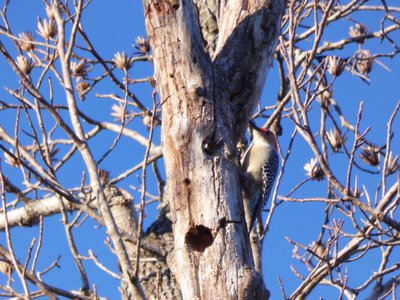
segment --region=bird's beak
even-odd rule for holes
[[[268,131],[268,129],[263,127],[258,127],[253,120],[250,120],[249,123],[249,128],[250,126],[251,130],[255,130],[260,132],[260,131],[264,132]]]
[[[257,129],[255,130],[259,130],[258,126],[257,126],[253,120],[250,120],[249,122],[249,126],[252,130]]]

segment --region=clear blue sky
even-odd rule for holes
[[[272,300],[281,298],[276,276],[281,276],[288,295],[300,282],[290,270],[290,265],[294,265],[297,270],[306,272],[292,256],[292,247],[284,237],[288,237],[308,245],[316,239],[324,218],[324,204],[296,204],[288,203],[279,207],[275,215],[264,246],[263,266],[266,283],[272,294]],[[361,124],[361,129],[371,126],[369,139],[379,145],[384,145],[386,137],[386,124],[399,97],[400,59],[379,59],[392,70],[388,72],[376,63],[371,74],[371,84],[367,85],[359,79],[346,72],[336,82],[334,96],[349,121],[355,124],[356,114],[360,100],[364,101],[364,112]],[[82,22],[88,35],[103,58],[111,60],[116,52],[123,51],[130,54],[136,51],[131,47],[136,37],[145,35],[145,31],[141,1],[122,1],[93,1],[84,14]],[[45,229],[46,239],[39,262],[39,268],[46,268],[51,261],[61,254],[60,266],[44,276],[44,280],[58,286],[80,289],[79,275],[71,261],[70,255],[59,215],[45,220]],[[36,31],[37,15],[45,19],[45,12],[41,1],[13,0],[9,8],[9,22],[15,34],[29,30]],[[108,249],[103,243],[105,236],[104,229],[99,229],[93,235],[94,222],[88,221],[76,233],[78,248],[83,255],[87,254],[87,249],[94,248],[101,261],[111,269],[117,271],[115,256],[110,258]],[[303,167],[313,156],[311,151],[305,143],[298,140],[278,194],[284,195],[305,177]],[[142,160],[144,148],[131,141],[122,140],[118,148],[117,154],[105,160],[101,167],[111,171],[111,177]],[[84,102],[79,104],[86,113],[98,120],[104,118],[111,121],[110,112],[111,100],[96,99],[95,93],[114,93],[123,96],[110,82],[106,82],[95,89]],[[96,268],[91,262],[85,264],[89,271],[92,282],[100,283],[97,287],[100,295],[115,299],[119,299],[118,282]],[[37,236],[38,227],[11,230],[16,249],[19,260],[24,261],[32,237]],[[265,90],[261,99],[264,106],[274,105],[279,84],[276,68],[273,68],[268,77]],[[82,169],[73,166],[81,166],[79,157],[75,157],[68,168],[63,169],[63,182],[70,187],[79,186]],[[299,197],[326,196],[326,183],[309,182],[295,194]],[[368,256],[365,263],[357,263],[357,270],[350,268],[350,283],[360,284],[358,277],[376,267],[374,256]],[[0,59],[0,85],[16,89],[19,83],[2,57]],[[335,41],[347,36],[348,27],[354,23],[342,21],[337,27],[328,27],[324,40]],[[92,145],[97,159],[112,143],[115,135],[105,134],[94,140]],[[151,106],[151,92],[146,85],[140,85],[131,89],[146,105]],[[139,78],[151,75],[152,71],[148,64],[138,63],[130,72],[131,78]],[[0,123],[9,133],[13,132],[15,115],[0,111]],[[355,15],[354,19],[367,23],[371,31],[377,29],[379,25],[369,12]],[[360,182],[365,185],[372,196],[379,181],[378,176],[360,176]],[[335,172],[340,175],[339,179],[344,182],[344,173],[347,167],[341,163],[344,154],[338,154],[332,158]],[[391,49],[387,43],[367,42],[362,48],[374,51],[387,51]],[[330,288],[317,290],[312,299],[322,296],[326,299],[336,299],[338,292]],[[279,140],[285,151],[291,132],[292,125],[284,121],[284,134]],[[148,216],[145,222],[146,227],[154,220],[156,203],[147,208]],[[132,175],[120,185],[130,191],[129,185],[138,186],[138,179]],[[21,178],[17,171],[2,163],[4,173]],[[130,125],[147,137],[147,132],[138,120]],[[400,154],[399,138],[396,134],[392,147],[394,153]],[[150,173],[149,191],[155,194],[157,189]],[[350,56],[355,50],[355,45],[345,50],[340,56]],[[2,88],[0,94],[0,100],[9,101],[10,97]],[[318,129],[319,116],[311,120],[311,125]],[[2,41],[11,49],[13,45],[2,37]],[[155,139],[155,144],[160,145],[158,130]],[[123,73],[116,70],[115,74],[122,80]],[[57,89],[56,93],[63,102],[61,91]],[[0,283],[4,284],[5,277],[0,274]],[[0,240],[3,245],[5,241],[2,233]],[[133,192],[135,199],[139,199],[138,193]],[[304,47],[310,47],[312,39],[309,44],[304,43]],[[391,37],[399,39],[399,33]],[[354,139],[350,135],[349,146]],[[398,119],[395,125],[399,128],[400,123]]]

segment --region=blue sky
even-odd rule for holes
[[[307,245],[316,239],[324,219],[324,204],[300,204],[286,203],[279,207],[274,216],[264,247],[263,263],[266,285],[271,291],[272,299],[277,299],[281,296],[276,276],[280,275],[288,295],[300,282],[290,270],[290,265],[294,265],[298,271],[306,272],[292,256],[292,247],[284,237],[288,237]],[[399,98],[400,59],[396,58],[392,60],[383,58],[379,60],[390,68],[390,72],[375,63],[371,76],[371,84],[369,85],[347,72],[337,79],[333,96],[340,105],[348,121],[355,123],[359,102],[364,100],[364,112],[360,130],[372,126],[368,138],[378,145],[384,145],[386,137],[386,124]],[[143,13],[140,1],[130,1],[123,0],[114,2],[108,1],[93,1],[84,14],[82,23],[93,44],[104,59],[111,60],[116,52],[123,51],[129,54],[136,52],[132,45],[136,37],[145,35]],[[79,290],[80,285],[79,275],[72,263],[62,225],[59,221],[61,216],[54,216],[45,220],[45,240],[39,261],[39,269],[47,267],[50,261],[61,255],[60,269],[56,268],[43,278],[53,284]],[[76,232],[78,248],[82,254],[87,254],[87,249],[94,248],[101,261],[116,272],[117,268],[115,257],[111,257],[107,248],[104,244],[105,233],[103,228],[94,230],[96,223],[87,220]],[[36,28],[38,15],[45,19],[45,12],[41,1],[13,0],[9,8],[9,22],[15,34]],[[100,167],[111,171],[111,176],[116,176],[128,167],[139,163],[142,159],[145,149],[132,141],[122,139],[115,152]],[[314,156],[306,143],[298,139],[278,193],[283,196],[305,177],[303,166]],[[123,97],[122,93],[110,82],[105,82],[94,89],[84,102],[79,104],[83,111],[98,120],[105,119],[112,122],[110,112],[111,100],[95,98],[96,93],[115,93]],[[119,298],[118,282],[96,268],[93,263],[86,262],[92,282],[102,283],[97,286],[100,295],[115,299]],[[18,258],[23,262],[32,237],[37,235],[39,228],[12,229],[12,236]],[[79,186],[82,167],[80,158],[76,155],[66,167],[61,169],[62,182],[69,187]],[[266,82],[265,90],[261,98],[262,106],[274,105],[279,84],[275,62]],[[97,159],[112,145],[115,134],[103,134],[89,142]],[[349,21],[341,21],[338,25],[328,27],[323,40],[334,41],[347,37],[349,25],[355,25]],[[298,197],[325,196],[327,183],[308,182],[294,195]],[[19,83],[2,57],[0,59],[0,81],[2,87],[17,88]],[[359,286],[358,278],[376,265],[374,256],[366,256],[365,262],[357,263],[357,269],[348,268],[353,280]],[[380,14],[377,19],[369,13],[364,12],[353,16],[355,20],[366,23],[371,30],[378,30]],[[152,74],[151,65],[144,63],[137,63],[130,71],[131,78],[142,78]],[[132,91],[146,104],[151,109],[151,90],[144,84],[132,87]],[[333,168],[342,183],[347,166],[343,162],[344,153],[332,156]],[[364,175],[355,173],[373,196],[380,177],[376,175]],[[0,111],[0,123],[9,133],[13,133],[15,113]],[[368,49],[372,52],[392,51],[388,42],[372,41],[363,45],[363,49]],[[284,135],[278,139],[285,151],[294,125],[284,120]],[[336,290],[323,288],[315,290],[314,297],[323,296],[327,299],[335,299],[338,294]],[[138,186],[140,181],[135,175],[120,183],[121,187],[131,191],[130,185]],[[152,204],[147,209],[148,217],[145,221],[146,227],[154,220],[157,204]],[[21,178],[18,171],[2,163],[3,171],[12,178]],[[135,120],[130,126],[147,137],[148,132],[139,120]],[[149,192],[156,194],[157,189],[153,175],[149,172]],[[400,154],[399,137],[395,135],[392,145],[392,151],[396,154]],[[358,46],[352,44],[339,55],[350,56]],[[8,93],[0,89],[0,100],[11,101]],[[319,127],[319,115],[311,120],[311,126]],[[57,86],[54,93],[61,98],[57,101],[64,102],[61,91]],[[154,143],[160,144],[159,128],[155,133]],[[2,42],[11,49],[13,45],[2,36]],[[113,73],[122,81],[123,73],[117,70]],[[393,128],[399,128],[400,121],[398,117]],[[312,39],[304,44],[304,49],[312,44]],[[353,142],[353,136],[349,135],[348,146]],[[138,192],[132,192],[136,199],[140,198]],[[0,240],[3,244],[5,240],[2,233]],[[5,278],[0,273],[0,284]],[[399,39],[399,33],[391,37]]]

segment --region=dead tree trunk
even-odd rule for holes
[[[261,275],[255,271],[243,209],[237,143],[245,131],[247,122],[259,99],[274,52],[286,1],[258,1],[254,0],[232,1],[200,0],[143,0],[146,26],[152,48],[156,82],[162,108],[162,123],[163,149],[167,181],[166,195],[171,207],[175,244],[173,252],[169,255],[168,264],[179,282],[184,299],[264,299],[268,297]]]

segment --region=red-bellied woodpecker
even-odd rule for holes
[[[246,151],[241,163],[243,172],[246,174],[245,186],[244,187],[246,198],[249,201],[248,206],[251,219],[247,220],[250,234],[256,220],[269,197],[277,174],[279,163],[279,158],[277,152],[276,136],[266,128],[257,127],[253,122],[250,122],[250,126],[253,130],[253,140],[249,147]]]

